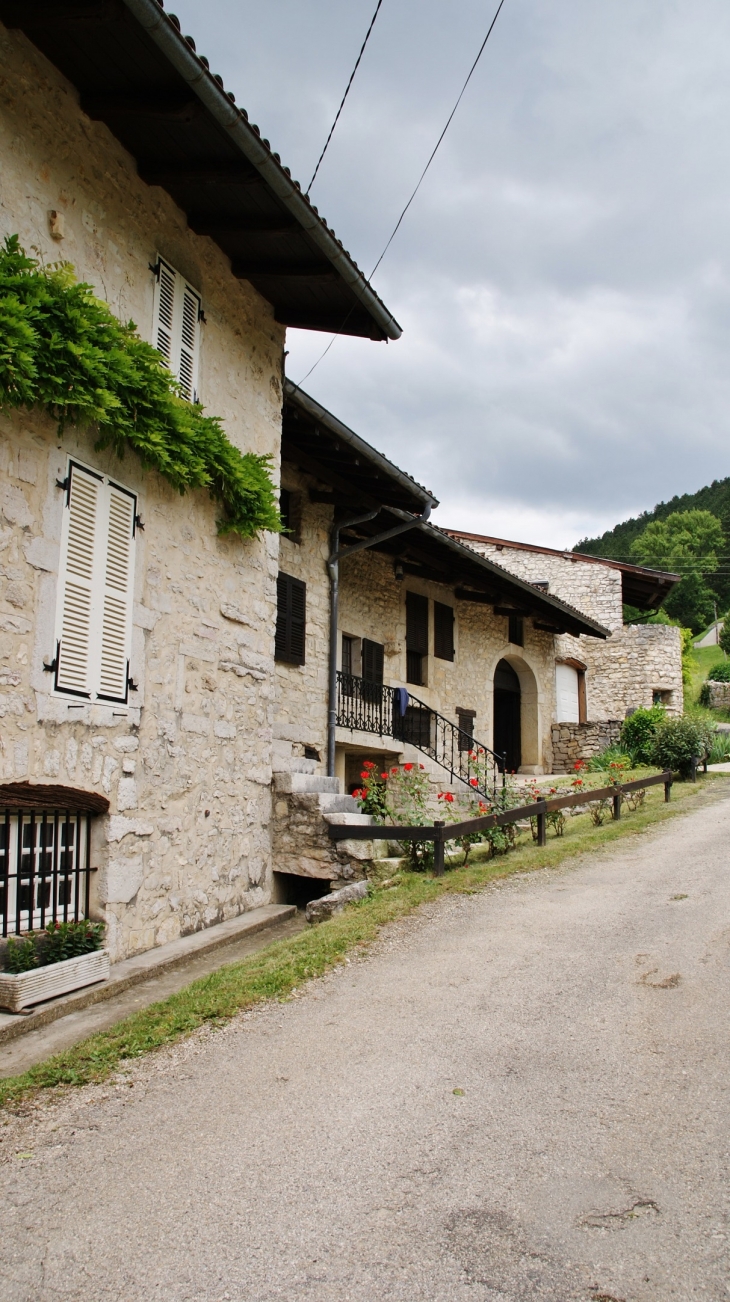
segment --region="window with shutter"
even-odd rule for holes
[[[306,616],[306,585],[302,581],[281,572],[277,579],[277,615],[275,639],[275,658],[280,661],[302,666],[305,662]]]
[[[103,476],[70,461],[67,473],[67,492],[62,534],[56,626],[56,665],[55,690],[97,701],[127,702],[132,621],[136,496]]]
[[[362,678],[370,683],[383,684],[384,654],[384,646],[368,639],[362,639]]]
[[[454,661],[454,609],[450,606],[434,601],[434,655],[442,660]]]
[[[406,642],[407,650],[428,655],[428,598],[412,592],[406,592]]]
[[[406,592],[406,681],[415,685],[426,685],[425,662],[428,654],[429,632],[429,605],[427,597],[411,592]]]
[[[155,345],[180,383],[182,395],[190,401],[197,401],[198,369],[200,336],[201,299],[198,293],[188,284],[183,276],[162,259],[158,257],[156,268],[157,275],[153,332]]]

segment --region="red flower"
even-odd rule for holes
[[[478,786],[478,779],[474,777],[470,779],[469,780],[470,784],[473,788],[474,787]]]
[[[362,799],[364,794],[362,789],[357,789],[352,792],[353,798],[358,799]]]
[[[398,772],[398,768],[397,766],[393,766],[390,771],[393,775],[397,774]]]
[[[450,803],[454,803],[454,794],[448,791],[445,795],[445,800]]]
[[[387,780],[389,775],[387,772],[384,772],[380,774],[381,780],[386,781]]]
[[[414,764],[412,763],[407,763],[403,765],[404,771],[409,772],[414,768]]]
[[[361,771],[360,776],[363,781],[368,781],[370,778],[370,773],[367,771]]]
[[[376,766],[375,762],[371,761],[364,761],[363,767],[367,769],[374,769]]]
[[[425,770],[425,766],[422,764],[419,765],[420,770]]]

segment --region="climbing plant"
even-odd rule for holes
[[[66,424],[95,425],[98,431],[97,448],[111,447],[120,459],[128,447],[138,455],[144,467],[161,473],[180,493],[204,487],[224,510],[218,524],[219,532],[251,537],[265,529],[279,531],[281,526],[271,474],[271,457],[240,452],[227,438],[219,418],[205,414],[201,405],[181,399],[178,384],[157,351],[140,337],[133,322],[122,324],[89,285],[77,281],[70,263],[43,266],[26,254],[15,234],[0,245],[0,408],[42,408],[56,420],[61,434]]]

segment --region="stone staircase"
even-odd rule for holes
[[[387,843],[380,841],[345,840],[335,843],[328,836],[328,824],[365,826],[374,824],[372,816],[361,813],[353,797],[341,793],[339,779],[318,774],[318,761],[276,753],[273,777],[273,828],[272,833],[273,867],[275,871],[320,879],[332,883],[332,889],[364,877],[368,863],[387,854]]]

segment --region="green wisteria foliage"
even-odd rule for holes
[[[128,447],[137,454],[145,468],[157,470],[181,493],[204,487],[223,509],[218,531],[252,537],[264,530],[281,530],[270,457],[241,452],[229,442],[218,418],[204,414],[203,407],[180,398],[177,383],[155,349],[139,337],[135,324],[118,322],[106,303],[95,297],[90,286],[77,281],[69,263],[44,267],[26,255],[16,236],[8,236],[0,250],[0,408],[42,408],[58,422],[60,433],[66,425],[97,426],[97,449],[111,447],[121,459]]]

